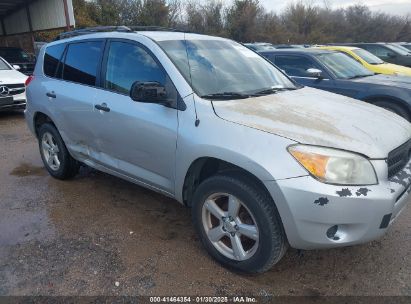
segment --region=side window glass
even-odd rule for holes
[[[96,80],[98,68],[102,53],[103,41],[87,41],[85,42],[75,43],[69,44],[67,52],[65,58],[65,62],[63,72],[63,79],[87,85],[92,85],[93,87],[96,83]]]
[[[319,69],[314,62],[308,58],[304,57],[296,56],[291,56],[279,55],[281,56],[276,56],[275,60],[275,64],[283,70],[290,76],[305,77],[311,77],[311,75],[306,71],[311,68]]]
[[[51,46],[50,46],[46,48],[44,58],[43,68],[44,74],[50,77],[55,77],[59,78],[60,77],[56,76],[56,71],[62,57],[66,44],[59,44]]]
[[[130,91],[132,84],[137,81],[142,82],[156,82],[165,87],[167,94],[167,99],[177,100],[177,93],[171,81],[163,69],[145,49],[135,44],[124,42],[115,41],[110,43],[110,46],[108,54],[104,84],[105,88],[119,93],[128,95]]]
[[[381,46],[375,45],[369,45],[367,48],[368,52],[369,51],[378,57],[381,57],[385,58],[389,57],[389,56],[394,54],[395,53],[386,48]]]

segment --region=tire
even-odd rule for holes
[[[50,175],[57,179],[64,180],[74,177],[79,172],[80,163],[71,157],[60,135],[55,126],[49,123],[42,124],[38,131],[38,138],[40,154],[46,168]],[[56,155],[59,165],[57,162],[55,157]]]
[[[268,270],[282,258],[287,249],[288,245],[280,217],[273,201],[266,191],[249,178],[241,177],[231,174],[213,176],[202,182],[195,191],[193,198],[192,216],[193,222],[201,241],[208,252],[212,257],[224,266],[232,270],[247,273],[260,273]],[[234,207],[236,199],[240,206],[237,218],[229,218],[230,214],[234,216],[236,212],[228,212],[230,203]],[[214,203],[221,209],[217,214],[222,215],[220,211],[224,212],[224,216],[219,220],[215,215]],[[238,244],[238,239],[243,250],[234,251],[233,242]],[[246,232],[253,237],[248,237],[241,232]],[[249,229],[255,225],[255,229]],[[208,235],[212,236],[213,242]]]
[[[411,120],[410,116],[406,109],[401,106],[398,105],[391,102],[390,102],[380,101],[382,102],[378,102],[372,103],[375,105],[383,108],[400,116],[410,122]]]

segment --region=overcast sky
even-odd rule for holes
[[[325,1],[333,8],[337,8],[344,7],[355,4],[365,4],[369,6],[373,11],[379,11],[391,14],[404,15],[409,14],[411,18],[411,0],[350,0],[307,0],[304,2],[316,4],[323,5]],[[282,11],[289,3],[296,2],[295,0],[260,0],[260,3],[264,5],[268,9],[273,11],[278,12]],[[233,0],[223,0],[226,2],[229,2]]]

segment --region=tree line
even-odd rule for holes
[[[346,8],[333,9],[328,5],[326,0],[323,5],[316,5],[301,1],[291,3],[281,12],[277,13],[267,10],[256,0],[234,0],[230,4],[217,0],[202,1],[194,0],[185,1],[180,0],[73,0],[77,28],[102,25],[129,25],[169,27],[192,32],[223,36],[242,42],[263,42],[300,44],[298,43],[318,44],[330,42],[346,42],[411,41],[411,19],[409,15],[405,17],[390,15],[383,12],[373,12],[365,5],[353,5]]]

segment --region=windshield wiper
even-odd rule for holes
[[[274,94],[280,91],[296,90],[298,88],[285,87],[281,87],[283,88],[270,88],[261,90],[254,93],[251,95],[256,96],[265,95]]]
[[[210,99],[228,99],[226,100],[233,99],[242,99],[249,98],[250,96],[250,95],[238,93],[236,92],[224,92],[220,93],[214,93],[200,96],[201,98]]]
[[[354,79],[367,77],[375,75],[376,74],[367,74],[363,75],[357,75],[347,78],[348,79]]]

